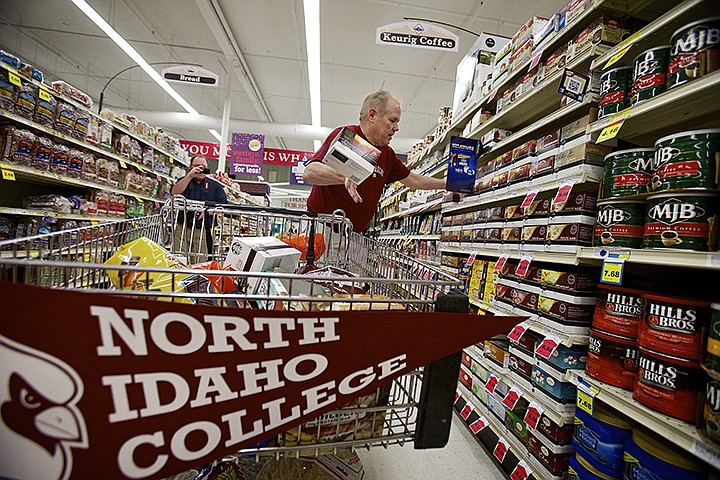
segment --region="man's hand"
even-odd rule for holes
[[[353,200],[357,203],[362,203],[362,197],[358,194],[357,189],[357,184],[350,179],[346,177],[344,181],[345,187]]]
[[[196,165],[189,170],[187,176],[190,178],[198,178],[203,172],[205,167],[201,165]]]

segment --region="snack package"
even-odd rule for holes
[[[285,232],[280,234],[279,237],[284,243],[300,251],[301,255],[300,259],[303,261],[306,260],[306,256],[308,249],[309,237],[302,233],[289,233]],[[323,234],[316,233],[314,236],[314,249],[313,249],[316,261],[322,256],[326,249]]]
[[[68,162],[66,174],[70,177],[75,178],[80,178],[82,174],[83,168],[83,152],[77,149],[69,149]]]
[[[162,272],[148,272],[136,271],[108,270],[108,275],[115,289],[129,290],[169,292],[201,292],[214,293],[214,288],[210,282],[201,275],[173,274]],[[116,253],[105,262],[106,265],[128,265],[166,269],[183,268],[180,262],[172,258],[171,254],[160,245],[146,237],[142,237],[121,246]],[[202,303],[189,298],[155,297],[160,301],[172,301],[189,304]]]
[[[20,115],[27,118],[32,118],[35,111],[38,99],[38,88],[29,82],[22,82],[22,85],[16,88],[15,108],[15,112]]]
[[[46,138],[42,137],[37,137],[35,142],[31,159],[31,165],[33,168],[48,171],[54,150],[53,142]]]
[[[235,280],[241,277],[236,277],[220,275],[203,275],[212,283],[216,291],[222,293],[228,293],[237,289]],[[188,267],[192,269],[218,271],[222,270],[229,271],[236,271],[231,267],[222,267],[219,262],[215,260],[191,265]]]
[[[343,407],[348,409],[346,413],[329,413],[313,419],[299,426],[286,431],[283,438],[285,446],[310,445],[341,441],[369,439],[380,436],[383,431],[386,412],[382,411],[372,412],[366,412],[355,410],[361,408],[383,406],[388,404],[390,390],[390,386],[386,385],[358,398]],[[322,448],[319,448],[320,453],[324,453]]]
[[[2,154],[2,160],[21,165],[29,166],[33,157],[34,144],[36,139],[35,135],[26,130],[21,130],[14,127],[7,127],[4,132],[4,136]]]

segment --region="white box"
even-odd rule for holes
[[[235,237],[232,241],[223,268],[230,267],[237,271],[256,272],[276,271],[278,269],[287,273],[295,273],[301,256],[300,251],[287,245],[278,238],[269,236],[267,237]],[[248,278],[248,293],[255,293],[260,282],[259,277]]]
[[[379,150],[367,141],[346,127],[344,127],[339,133],[329,148],[327,153],[322,162],[353,181],[357,184],[361,184],[366,179],[374,172],[377,160],[380,154]]]

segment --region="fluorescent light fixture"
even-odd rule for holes
[[[322,125],[321,120],[320,68],[320,17],[319,0],[303,0],[304,11],[306,42],[308,62],[308,75],[309,83],[312,125],[318,127]]]
[[[147,61],[119,34],[84,0],[70,0],[111,39],[154,80],[165,91],[189,113],[196,115],[200,115],[181,95],[177,93]]]
[[[214,129],[209,129],[208,132],[220,142],[222,141],[222,137],[220,133],[216,132],[218,131]]]

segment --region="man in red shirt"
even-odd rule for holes
[[[381,151],[374,173],[359,185],[330,167],[322,163],[330,145],[342,128],[338,127],[326,139],[321,147],[309,160],[303,174],[303,182],[314,185],[307,201],[308,210],[320,213],[331,213],[337,209],[342,209],[353,224],[354,232],[364,232],[378,207],[378,202],[385,186],[398,180],[409,188],[426,190],[445,189],[446,180],[421,175],[411,172],[398,158],[389,144],[393,136],[398,129],[401,113],[400,103],[389,92],[381,90],[370,94],[364,100],[360,113],[360,124],[348,126],[350,130],[364,138]]]

